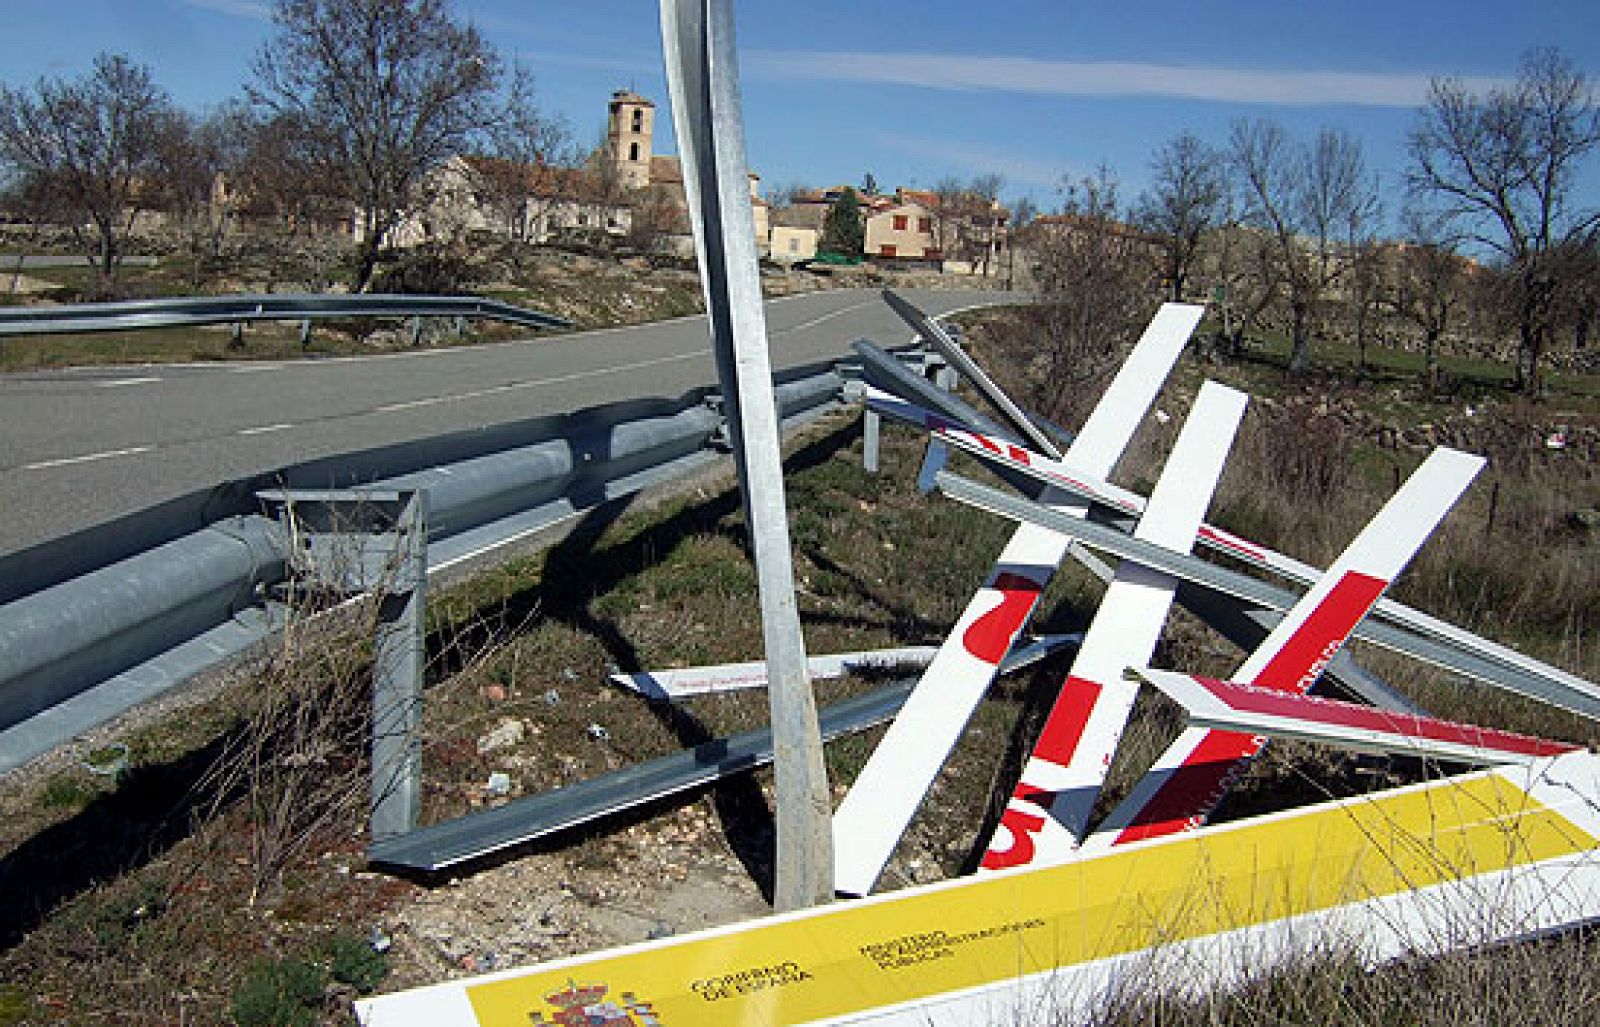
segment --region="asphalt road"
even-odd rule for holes
[[[716,380],[706,321],[699,318],[483,346],[348,358],[283,362],[88,368],[0,376],[0,553],[21,549],[222,481],[314,458],[637,397],[671,397]],[[849,289],[770,300],[767,314],[773,365],[779,368],[842,356],[856,337],[896,346],[911,335],[874,291]],[[997,292],[909,291],[904,295],[931,314],[997,301]]]

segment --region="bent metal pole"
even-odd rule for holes
[[[831,804],[797,608],[785,505],[776,403],[773,394],[737,81],[731,0],[661,0],[665,60],[674,123],[715,352],[758,579],[768,671],[776,785],[777,848],[774,905],[781,912],[826,902],[832,895]]]

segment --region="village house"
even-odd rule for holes
[[[869,257],[908,260],[939,260],[942,256],[934,231],[934,218],[928,207],[905,196],[905,190],[898,190],[893,202],[880,204],[866,217],[864,251]]]
[[[626,240],[643,248],[692,256],[694,248],[679,157],[653,153],[655,104],[633,91],[619,90],[609,98],[606,142],[578,168],[519,164],[488,156],[462,155],[450,159],[429,182],[430,202],[390,234],[390,243],[404,247],[481,230],[541,244],[561,238]],[[755,234],[761,251],[766,252],[769,233],[768,204],[759,195],[759,175],[748,174]]]
[[[997,202],[967,192],[950,197],[927,191],[897,188],[893,194],[856,192],[864,220],[864,256],[883,266],[933,266],[950,273],[991,275],[997,273],[998,260],[1008,242],[1007,225],[1011,213]],[[825,213],[850,186],[840,186],[797,192],[787,207],[773,213],[771,256],[778,261],[808,260],[818,252]]]

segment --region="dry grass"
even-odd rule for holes
[[[1600,660],[1591,641],[1600,622],[1600,563],[1593,558],[1596,541],[1569,516],[1595,505],[1596,468],[1583,456],[1544,448],[1540,420],[1575,418],[1510,404],[1480,419],[1469,445],[1490,457],[1488,469],[1395,587],[1397,598],[1593,680],[1600,676]],[[1097,1024],[1231,1025],[1560,1024],[1595,1022],[1594,938],[1576,931],[1546,941],[1405,959],[1373,969],[1342,947],[1310,948],[1287,966],[1238,968],[1243,985],[1198,996],[1157,973],[1123,989],[1096,1020]],[[1326,565],[1421,459],[1423,446],[1396,446],[1393,432],[1376,438],[1359,404],[1369,397],[1332,378],[1265,382],[1256,366],[1185,364],[1158,404],[1173,417],[1165,426],[1146,426],[1121,472],[1125,481],[1147,490],[1203,375],[1241,386],[1256,394],[1211,511],[1211,520],[1310,562]],[[1358,758],[1314,745],[1273,743],[1251,769],[1217,819],[1229,819],[1414,781],[1440,772],[1413,760]],[[1355,654],[1374,671],[1437,715],[1595,745],[1594,721],[1449,675],[1388,653],[1357,645]],[[1143,696],[1110,776],[1101,809],[1118,799],[1177,730],[1181,720],[1169,703]],[[1172,619],[1157,664],[1225,675],[1243,657],[1181,613]],[[968,328],[982,362],[1004,377],[1026,367],[1015,351],[1025,344],[1004,316]],[[1403,428],[1449,415],[1434,401],[1411,403],[1396,389],[1381,413]]]
[[[1374,969],[1344,950],[1309,948],[1297,958],[1266,971],[1243,966],[1240,987],[1196,997],[1177,995],[1154,978],[1128,986],[1109,1001],[1106,1009],[1091,1022],[1098,1027],[1161,1025],[1173,1027],[1341,1027],[1352,1025],[1405,1025],[1409,1027],[1497,1027],[1511,1023],[1557,1027],[1595,1022],[1594,1010],[1600,1003],[1600,982],[1592,971],[1598,954],[1593,936],[1575,932],[1542,941],[1464,951],[1443,957],[1402,959]]]

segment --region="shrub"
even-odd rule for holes
[[[258,960],[234,989],[230,1010],[231,1018],[241,1027],[313,1027],[319,1022],[319,1012],[327,982],[323,970],[300,958]]]
[[[329,941],[327,950],[331,975],[334,980],[355,987],[362,995],[371,992],[389,972],[388,955],[374,950],[367,940],[351,934],[337,934]]]

